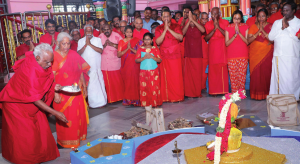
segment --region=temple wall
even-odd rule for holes
[[[43,10],[47,10],[46,6],[48,5],[46,4],[51,4],[52,6],[52,0],[7,0],[8,8],[9,13],[22,12],[22,13],[26,11]]]

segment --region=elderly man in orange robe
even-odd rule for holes
[[[25,58],[17,61],[14,66],[15,75],[10,80],[0,94],[0,104],[3,114],[2,123],[2,156],[10,162],[20,164],[27,164],[40,163],[53,160],[60,156],[56,143],[50,129],[46,114],[47,113],[54,115],[58,119],[66,123],[68,122],[64,114],[49,107],[54,97],[54,92],[59,90],[61,86],[54,83],[54,76],[51,67],[53,59],[53,51],[51,46],[47,44],[41,44],[35,47],[34,52],[28,51]]]
[[[220,18],[219,8],[215,6],[212,10],[212,20],[208,22],[207,22],[205,26],[207,35],[205,36],[205,40],[209,42],[208,46],[209,64],[209,71],[208,75],[209,81],[209,94],[211,95],[215,95],[224,94],[228,93],[228,76],[227,61],[225,45],[225,33],[224,29],[228,26],[229,22],[227,20],[221,19]]]
[[[165,9],[162,14],[162,18],[164,23],[156,28],[155,35],[157,37],[156,42],[158,46],[160,46],[161,55],[162,61],[160,65],[161,81],[161,87],[162,97],[164,102],[174,102],[183,101],[184,99],[183,77],[182,72],[181,56],[180,49],[180,42],[183,38],[182,31],[180,25],[171,22],[171,14],[170,10]]]

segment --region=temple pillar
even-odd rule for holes
[[[127,0],[121,0],[122,10],[122,20],[128,21],[127,8]]]
[[[232,13],[237,10],[238,5],[238,1],[234,0],[227,0],[227,3],[221,4],[221,9],[223,18],[224,17],[231,17]],[[242,1],[244,0],[239,0]]]
[[[103,5],[105,4],[105,0],[97,0],[99,1],[92,3],[95,5],[96,9],[96,17],[100,19],[105,18],[104,14],[104,10],[103,7],[104,9]]]
[[[208,0],[198,0],[199,10],[202,12],[210,13],[209,12]]]
[[[248,17],[248,19],[251,11],[251,0],[240,0],[240,8],[244,15],[247,15]]]
[[[210,0],[210,10],[215,7],[221,8],[220,7],[220,0]]]

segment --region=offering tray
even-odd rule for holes
[[[61,89],[61,91],[72,93],[76,93],[81,91],[81,90],[78,85],[73,85],[71,86],[63,86]]]

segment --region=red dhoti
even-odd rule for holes
[[[225,42],[225,38],[223,34],[221,33],[219,29],[217,29],[209,41],[208,48],[209,71],[208,73],[209,87],[209,94],[215,95],[220,94],[224,94],[228,93],[228,76],[227,59]],[[214,23],[212,19],[211,21],[207,22],[205,26],[207,34],[214,30]],[[228,21],[223,19],[219,19],[219,24],[220,28],[224,29],[228,26],[229,22]]]
[[[123,100],[124,88],[124,83],[121,75],[121,71],[120,70],[112,71],[108,71],[102,70],[104,82],[105,82],[105,86],[107,94],[107,97],[108,103],[111,103]]]
[[[202,67],[203,65],[202,73],[203,71],[202,78],[202,89],[205,89],[206,87],[207,76],[206,69],[208,65],[208,58],[203,58],[202,62],[203,61]]]
[[[179,59],[163,59],[160,65],[161,79],[161,90],[163,102],[174,102],[183,101],[184,99],[183,77],[182,73],[181,58],[177,58]]]
[[[208,81],[209,83],[209,94],[215,95],[220,94],[224,94],[228,93],[228,87],[229,83],[228,82],[228,73],[227,64],[217,64],[213,65],[209,65]]]
[[[185,42],[185,38],[183,38],[183,40],[180,44],[180,50],[181,56],[182,68],[182,72],[184,72],[185,60],[184,61],[185,55],[184,56],[185,52],[185,46],[184,48]]]
[[[45,162],[51,160],[53,160],[59,157],[59,152],[57,148],[56,143],[52,135],[46,115],[37,108],[34,104],[12,103],[3,103],[2,133],[2,156],[11,162],[18,164],[28,164]]]
[[[203,61],[203,59],[201,58],[193,58],[185,57],[185,61],[184,78],[184,86],[185,96],[190,97],[202,97],[201,93],[202,87],[202,76],[203,70],[202,72],[203,66],[202,67]]]

